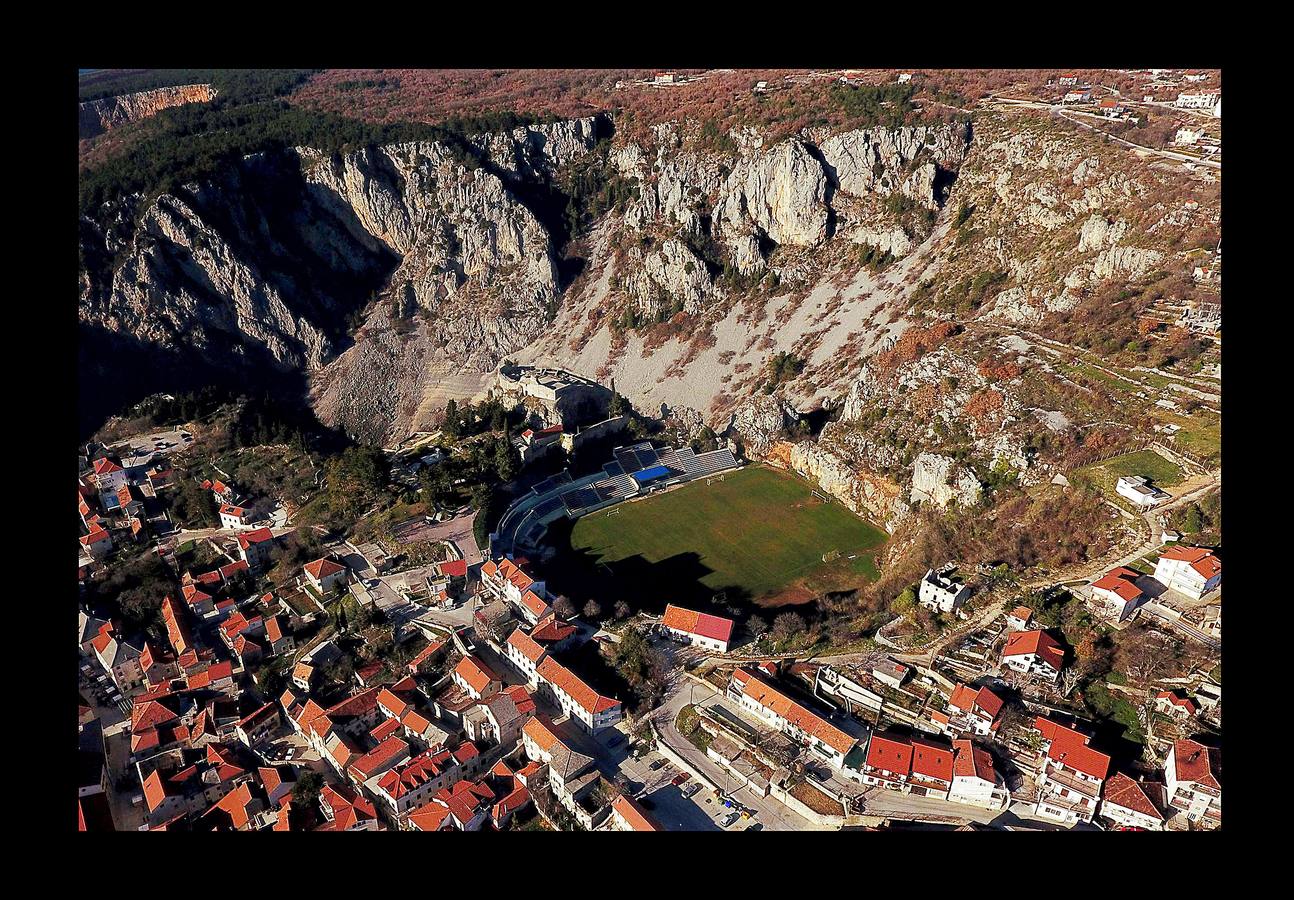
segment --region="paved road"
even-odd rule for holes
[[[1048,111],[1060,118],[1102,135],[1112,141],[1135,151],[1142,155],[1152,155],[1176,161],[1187,162],[1221,170],[1222,166],[1220,162],[1171,151],[1163,150],[1134,143],[1118,137],[1076,117],[1062,106],[1038,101],[1031,101],[1006,98],[994,98],[994,102],[1015,106]]]

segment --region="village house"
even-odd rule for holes
[[[1110,761],[1109,756],[1088,746],[1089,736],[1042,717],[1037,717],[1034,726],[1042,735],[1045,760],[1040,782],[1040,792],[1035,811],[1040,816],[1068,825],[1078,822],[1090,822],[1095,813]]]
[[[957,684],[948,703],[949,718],[948,727],[949,733],[964,733],[968,732],[981,736],[986,736],[997,729],[1000,722],[1000,715],[1005,705],[1004,701],[990,690],[986,685],[976,690],[964,684]]]
[[[624,794],[619,794],[611,804],[611,814],[606,824],[607,830],[618,831],[664,831],[665,829],[650,816],[640,805]]]
[[[345,586],[348,576],[348,570],[343,566],[328,558],[321,558],[305,565],[304,572],[310,584],[322,595],[326,595],[339,586]]]
[[[1165,779],[1168,798],[1172,808],[1185,814],[1188,822],[1212,828],[1221,827],[1221,755],[1219,749],[1207,747],[1193,740],[1183,739],[1175,742],[1165,763]]]
[[[1116,493],[1140,508],[1150,508],[1169,498],[1169,494],[1150,485],[1144,476],[1121,476],[1116,483]]]
[[[1014,631],[1022,631],[1028,629],[1030,623],[1034,612],[1028,607],[1024,606],[1018,606],[1007,614],[1006,621],[1009,630]]]
[[[528,625],[533,625],[548,612],[549,606],[546,600],[546,587],[544,581],[537,581],[524,571],[525,560],[512,560],[505,558],[498,560],[488,560],[481,566],[480,577],[482,587],[492,596],[513,605]]]
[[[525,723],[534,714],[536,707],[534,700],[523,686],[516,685],[505,688],[484,700],[468,715],[464,716],[464,730],[470,740],[509,746],[519,740]]]
[[[429,748],[411,759],[385,772],[373,787],[375,795],[395,817],[401,817],[427,803],[433,795],[445,788],[451,787],[466,776],[462,765],[443,745]]]
[[[547,655],[547,650],[536,642],[522,629],[518,627],[513,630],[504,645],[506,656],[510,663],[524,674],[530,686],[536,686],[538,682],[537,669]]]
[[[623,716],[622,704],[614,699],[600,694],[550,655],[542,661],[535,670],[539,687],[555,699],[565,713],[586,730],[594,734],[617,723]]]
[[[1055,683],[1063,666],[1064,652],[1056,640],[1043,630],[1013,632],[1008,638],[1002,652],[1002,663],[1009,669],[1049,683]]]
[[[141,685],[145,679],[140,660],[142,650],[114,636],[110,629],[102,632],[91,642],[95,655],[116,686],[123,694]]]
[[[861,771],[863,782],[870,785],[879,785],[887,789],[906,792],[908,780],[911,774],[913,747],[906,739],[873,731],[870,739],[863,767]]]
[[[371,801],[359,794],[348,785],[338,785],[326,784],[320,792],[320,808],[328,826],[316,829],[322,831],[378,831],[385,830],[378,819],[376,811]]]
[[[1141,573],[1126,567],[1117,567],[1091,584],[1090,591],[1092,604],[1100,616],[1120,622],[1128,618],[1144,598],[1144,592],[1135,584]]]
[[[1078,77],[1075,73],[1068,73],[1060,76],[1057,83],[1062,87],[1077,85]]]
[[[693,646],[711,650],[721,653],[727,653],[734,624],[732,620],[690,610],[668,604],[659,627],[667,634],[674,638],[688,643]]]
[[[1063,96],[1063,102],[1067,103],[1090,102],[1093,95],[1090,87],[1073,87]]]
[[[932,569],[926,572],[919,585],[918,600],[922,605],[939,612],[949,614],[960,608],[968,599],[971,592],[969,586],[957,581],[948,570],[936,571]]]
[[[459,661],[452,673],[452,680],[475,700],[480,700],[484,697],[496,693],[501,687],[501,680],[477,658],[467,655]]]
[[[1175,104],[1178,108],[1201,109],[1210,109],[1220,102],[1220,94],[1216,91],[1203,91],[1199,92],[1183,92],[1178,94]]]
[[[257,568],[266,561],[273,546],[273,536],[271,530],[265,526],[252,530],[239,533],[237,537],[240,558],[251,567]]]
[[[1010,796],[1003,783],[1002,775],[996,770],[991,754],[981,748],[975,747],[969,739],[953,740],[953,774],[948,796],[949,801],[991,809],[1002,809],[1007,806]]]
[[[1162,830],[1164,822],[1165,790],[1163,785],[1151,782],[1134,780],[1126,774],[1119,772],[1111,776],[1105,783],[1103,796],[1100,806],[1100,816],[1122,828],[1139,829],[1150,831]]]
[[[1198,600],[1208,593],[1220,587],[1221,561],[1208,549],[1177,545],[1166,549],[1161,555],[1156,565],[1154,578],[1166,587]]]
[[[874,679],[892,688],[899,689],[912,672],[910,668],[892,659],[887,659],[872,668],[871,674]]]
[[[93,559],[100,559],[112,552],[114,546],[112,538],[108,531],[98,525],[87,534],[80,537],[80,542],[85,549]]]
[[[94,461],[92,480],[97,488],[102,500],[115,495],[117,491],[127,480],[127,474],[118,461],[110,457],[104,457]]]
[[[261,742],[276,730],[282,723],[281,715],[278,707],[275,703],[271,702],[265,704],[239,721],[236,727],[236,734],[239,740],[246,746],[250,748]]]
[[[923,737],[914,737],[909,740],[912,747],[911,771],[908,780],[908,787],[911,794],[936,799],[947,800],[953,777],[953,748]]]
[[[593,758],[574,749],[573,742],[563,737],[558,726],[545,716],[536,715],[527,722],[523,729],[523,746],[529,759],[545,764],[548,769],[548,783],[553,794],[564,807],[574,814],[580,800],[592,790],[601,778]]]
[[[251,520],[251,512],[245,507],[223,504],[218,511],[222,528],[232,529],[249,527]]]
[[[1179,718],[1189,719],[1197,715],[1199,711],[1198,706],[1181,690],[1162,690],[1156,695],[1155,704],[1156,711]]]
[[[728,686],[727,695],[747,710],[770,723],[799,743],[808,747],[818,756],[838,769],[842,767],[845,758],[857,743],[856,739],[798,703],[747,668],[743,667],[734,671]]]

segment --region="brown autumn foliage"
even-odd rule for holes
[[[959,331],[959,326],[952,321],[942,320],[927,327],[913,326],[904,331],[891,349],[876,355],[873,362],[874,370],[881,374],[893,374],[901,366],[912,363],[926,353],[936,349]]]
[[[1009,381],[1019,376],[1023,372],[1018,363],[1012,361],[1000,362],[992,358],[986,358],[979,363],[978,371],[981,376],[993,382],[1002,381]]]

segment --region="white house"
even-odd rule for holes
[[[220,507],[219,512],[221,527],[230,529],[248,527],[251,522],[251,512],[243,507],[225,504]]]
[[[1032,619],[1033,612],[1029,607],[1023,606],[1018,606],[1007,614],[1006,621],[1009,630],[1014,631],[1022,631],[1027,629]]]
[[[345,585],[347,578],[347,568],[327,558],[321,558],[305,565],[304,570],[308,581],[322,594],[327,594],[339,585]]]
[[[519,627],[514,629],[504,644],[504,648],[508,661],[526,676],[528,684],[537,685],[537,668],[547,656],[547,650]]]
[[[1177,545],[1164,551],[1156,564],[1155,579],[1167,587],[1196,599],[1220,587],[1220,560],[1208,549]]]
[[[1165,763],[1165,780],[1169,802],[1172,807],[1186,815],[1188,821],[1203,824],[1208,827],[1221,827],[1220,750],[1207,747],[1193,740],[1184,739],[1176,741]]]
[[[1037,815],[1069,825],[1079,822],[1090,822],[1096,812],[1103,783],[1108,772],[1110,757],[1088,746],[1089,738],[1081,733],[1039,716],[1035,721],[1035,727],[1042,735],[1045,760],[1040,782],[1040,793],[1035,809]]]
[[[1063,100],[1066,103],[1083,102],[1089,102],[1092,98],[1092,92],[1090,88],[1086,87],[1080,88],[1075,86],[1065,94]]]
[[[1220,102],[1220,94],[1216,91],[1203,91],[1205,92],[1179,93],[1175,105],[1180,108],[1206,109],[1213,108]]]
[[[80,542],[90,556],[96,559],[103,557],[112,551],[114,545],[109,532],[101,527],[96,526],[89,534],[80,537]]]
[[[943,570],[936,572],[932,569],[927,571],[919,585],[918,600],[924,606],[943,613],[952,613],[963,605],[970,596],[970,587],[953,578],[951,574]]]
[[[1163,785],[1150,782],[1138,782],[1122,772],[1112,775],[1105,784],[1103,797],[1100,806],[1100,815],[1120,827],[1156,831],[1162,830],[1164,819],[1165,790]]]
[[[488,560],[482,566],[480,572],[481,583],[490,595],[513,605],[528,624],[533,625],[547,612],[549,606],[546,602],[546,583],[534,579],[524,570],[525,560],[512,560],[503,558],[498,560]]]
[[[1167,493],[1148,484],[1148,480],[1144,476],[1121,476],[1116,483],[1116,493],[1141,508],[1149,508],[1170,497]]]
[[[572,720],[589,732],[595,734],[616,724],[623,716],[622,703],[612,698],[603,696],[550,655],[537,666],[536,674],[541,690],[546,690]]]
[[[796,702],[748,669],[740,667],[734,671],[726,694],[756,716],[771,723],[838,769],[842,766],[845,758],[856,743],[856,739]]]
[[[502,685],[500,678],[473,656],[464,656],[455,667],[452,674],[452,680],[473,698],[479,700],[498,692]]]
[[[953,740],[953,774],[948,797],[949,801],[991,809],[1004,809],[1009,800],[1009,794],[1003,782],[1001,774],[996,771],[991,754],[974,746],[970,740]]]
[[[997,728],[999,716],[1004,706],[1004,701],[985,686],[976,690],[964,684],[957,684],[948,702],[949,718],[948,728],[955,733],[970,732],[984,737]]]
[[[95,461],[93,465],[93,479],[101,495],[115,494],[120,487],[127,482],[126,472],[118,462],[108,457],[104,457]]]
[[[693,646],[725,654],[728,649],[734,624],[732,620],[682,608],[668,604],[660,625],[661,629],[676,639],[685,641]]]
[[[1116,621],[1123,621],[1133,612],[1144,597],[1144,592],[1135,584],[1140,573],[1126,567],[1119,567],[1112,570],[1092,584],[1090,588],[1092,602],[1098,613]]]
[[[1064,651],[1056,641],[1044,631],[1035,631],[1014,632],[1009,636],[1002,652],[1002,663],[1014,671],[1052,683],[1056,681],[1063,666]]]

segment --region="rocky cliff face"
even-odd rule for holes
[[[432,357],[447,371],[468,365],[486,371],[506,353],[536,338],[558,292],[553,248],[548,231],[497,174],[483,168],[467,169],[448,148],[432,143],[412,143],[331,156],[308,150],[250,157],[216,181],[162,196],[146,207],[134,231],[83,224],[83,259],[96,261],[81,273],[81,324],[111,334],[127,334],[152,346],[192,354],[201,359],[248,360],[277,369],[320,373],[316,402],[322,419],[378,441],[399,424],[407,426],[416,410],[408,407]],[[592,122],[580,120],[492,137],[486,147],[504,175],[556,168],[593,146]],[[349,349],[345,323],[367,306],[368,314]],[[369,303],[380,290],[384,302]]]
[[[79,104],[79,137],[84,140],[125,124],[150,117],[165,109],[190,103],[209,102],[215,95],[210,84],[195,84],[168,87],[86,102]]]
[[[840,400],[840,416],[805,453],[823,473],[835,465],[906,485],[918,453],[972,445],[980,465],[1001,461],[1031,480],[1021,422],[1037,422],[1015,382],[985,379],[974,345],[895,358],[887,352],[915,324],[929,324],[917,295],[997,269],[976,316],[1029,324],[1078,302],[1108,280],[1135,277],[1169,261],[1161,233],[1190,226],[1179,209],[1148,207],[1146,177],[1110,166],[1088,141],[990,114],[971,130],[963,124],[828,133],[818,128],[772,143],[754,128],[735,130],[722,141],[698,141],[695,123],[657,125],[648,141],[613,141],[606,166],[633,185],[627,201],[603,218],[577,250],[586,262],[573,284],[562,267],[552,206],[567,167],[595,149],[605,132],[593,118],[472,138],[476,164],[459,148],[415,142],[327,156],[308,149],[248,159],[218,180],[159,198],[136,216],[128,198],[119,217],[140,227],[83,225],[80,303],[82,325],[218,364],[231,360],[309,374],[312,401],[322,420],[380,442],[431,427],[448,398],[472,398],[501,359],[557,365],[609,382],[645,411],[690,408],[718,432],[731,423],[755,456],[767,452],[799,413]],[[781,410],[742,403],[760,394],[771,355],[793,353],[804,369],[777,389]],[[627,309],[644,325],[623,329]]]

